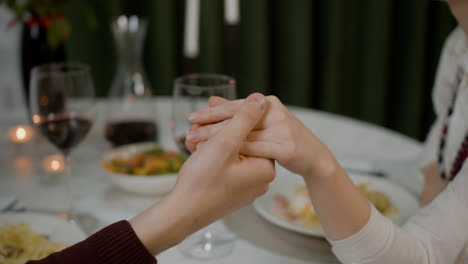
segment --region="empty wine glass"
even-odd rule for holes
[[[215,74],[189,74],[176,79],[174,85],[172,107],[172,120],[171,125],[173,137],[179,149],[188,155],[190,154],[185,145],[185,136],[191,126],[191,122],[187,119],[189,114],[201,109],[208,108],[208,100],[210,96],[217,96],[232,100],[236,98],[236,83],[233,78],[225,75]],[[192,235],[183,241],[178,247],[184,255],[195,258],[202,259],[211,259],[227,255],[232,251],[235,238],[234,234],[228,231],[224,226],[222,222],[218,221]]]
[[[53,63],[34,67],[31,72],[30,91],[31,95],[29,104],[31,117],[36,128],[47,140],[60,150],[64,157],[65,163],[68,206],[67,212],[63,212],[62,216],[68,220],[76,223],[85,229],[90,230],[97,222],[96,218],[83,213],[77,213],[74,209],[72,197],[72,190],[70,184],[70,166],[69,157],[71,152],[86,136],[91,129],[95,112],[94,108],[95,102],[95,94],[90,69],[87,65],[80,63]]]

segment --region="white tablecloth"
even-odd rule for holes
[[[368,163],[384,169],[390,174],[389,179],[416,193],[421,189],[414,164],[421,150],[421,143],[386,129],[358,121],[322,112],[294,107],[289,108],[320,138],[327,144],[340,161],[351,163],[355,161]],[[333,263],[337,262],[331,252],[328,244],[325,240],[296,234],[277,227],[262,219],[251,205],[223,219],[224,224],[238,236],[234,250],[228,257],[206,262],[211,263],[289,263],[293,264],[310,263]],[[100,159],[107,150],[103,136],[103,102],[99,102],[97,122],[89,136],[72,154],[72,184],[78,210],[91,213],[99,218],[103,225],[123,219],[129,219],[136,214],[159,199],[159,197],[142,197],[120,191],[111,186],[100,166]],[[25,116],[19,109],[14,109],[0,116],[1,141],[0,164],[0,194],[15,193],[24,205],[42,210],[53,206],[58,200],[50,197],[55,188],[49,184],[50,175],[43,171],[41,161],[44,155],[58,153],[44,139],[37,139],[24,145],[16,145],[10,142],[6,136],[8,127],[25,122]],[[160,128],[160,138],[166,146],[175,147],[170,132],[170,98],[160,98],[155,101],[157,108],[157,117]],[[159,263],[200,263],[183,257],[177,249],[173,248],[158,256]]]

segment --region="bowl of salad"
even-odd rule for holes
[[[129,192],[147,195],[153,195],[166,193],[170,191],[174,185],[179,171],[186,159],[184,155],[178,151],[168,150],[155,143],[136,143],[122,146],[114,149],[104,156],[102,161],[102,165],[112,184],[118,188],[123,190]]]

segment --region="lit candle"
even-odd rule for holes
[[[50,155],[45,157],[42,164],[44,169],[49,172],[54,173],[59,173],[64,171],[65,167],[65,165],[64,160],[62,155]]]
[[[183,53],[186,58],[194,58],[198,57],[199,53],[199,26],[200,0],[186,0],[186,12],[185,17],[184,38],[184,42]]]
[[[9,139],[13,142],[16,143],[21,144],[27,142],[32,139],[32,138],[34,134],[34,129],[32,128],[33,127],[20,125],[21,126],[16,126],[9,129],[8,134]]]
[[[238,24],[240,20],[239,9],[239,0],[225,0],[224,3],[224,15],[226,24],[231,25],[236,25]]]

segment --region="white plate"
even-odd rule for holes
[[[157,195],[169,192],[175,184],[177,179],[177,174],[154,175],[148,176],[138,176],[111,172],[103,168],[112,184],[122,190],[129,192],[145,195]],[[117,157],[127,158],[133,155],[153,148],[156,144],[151,142],[149,143],[139,143],[126,145],[114,149],[104,156],[103,161],[109,161]]]
[[[294,189],[293,186],[297,184],[305,184],[301,176],[283,172],[277,174],[276,179],[271,184],[268,192],[263,196],[257,199],[254,203],[254,207],[259,214],[268,221],[283,228],[303,234],[315,236],[324,237],[324,231],[319,227],[307,227],[285,219],[272,212],[274,197],[277,195],[282,195],[286,197],[292,197]],[[398,225],[403,224],[419,207],[417,199],[406,190],[392,183],[387,180],[370,176],[354,174],[349,174],[351,179],[355,184],[366,183],[370,183],[370,189],[382,192],[386,194],[398,210],[398,213],[389,217]]]
[[[5,213],[0,215],[0,226],[7,224],[17,224],[21,222],[25,222],[29,224],[30,227],[39,233],[47,236],[51,241],[61,243],[68,246],[72,245],[85,239],[86,237],[85,233],[77,226],[64,220],[54,216],[45,214],[33,213]]]

